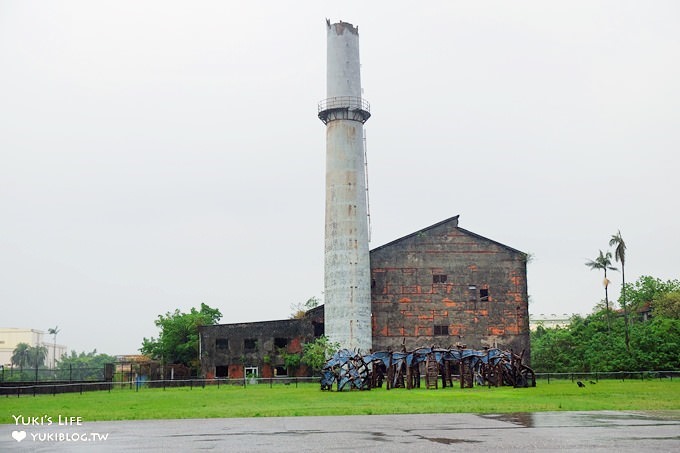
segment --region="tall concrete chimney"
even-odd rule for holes
[[[327,98],[319,104],[318,116],[326,126],[326,184],[324,302],[325,318],[325,334],[331,341],[338,342],[342,348],[354,349],[366,353],[372,349],[370,270],[368,238],[368,221],[364,150],[364,136],[363,125],[371,115],[369,105],[362,97],[360,74],[359,43],[358,27],[342,22],[332,24],[327,19]]]

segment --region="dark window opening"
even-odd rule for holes
[[[276,366],[274,372],[275,376],[286,376],[288,375],[287,370],[287,368],[283,366]]]
[[[477,301],[477,289],[476,285],[470,285],[468,286],[469,292],[469,300],[472,301]]]
[[[228,376],[228,366],[226,365],[218,365],[217,367],[216,365],[215,377],[220,378],[227,378]]]
[[[433,274],[433,282],[434,284],[441,283],[445,283],[447,280],[447,275],[443,274]]]
[[[257,341],[258,340],[250,338],[252,339],[245,339],[244,342],[244,349],[247,351],[255,351],[257,347]]]
[[[447,325],[435,325],[434,328],[434,335],[449,335],[449,326]]]
[[[283,348],[287,347],[288,343],[288,339],[286,338],[275,338],[274,340],[274,344],[276,348]]]
[[[314,333],[314,337],[317,338],[323,336],[325,332],[324,327],[324,323],[320,323],[317,322],[313,323]]]
[[[224,338],[217,338],[215,342],[216,349],[220,350],[224,350],[228,349],[228,339]]]
[[[483,301],[489,301],[489,290],[485,288],[481,288],[483,289],[480,289],[480,300]]]

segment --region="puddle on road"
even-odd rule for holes
[[[481,414],[480,417],[495,420],[512,423],[526,428],[534,428],[534,421],[533,416],[536,414],[530,413],[506,413],[504,414]]]
[[[547,412],[525,413],[482,414],[478,416],[485,419],[510,423],[519,427],[527,428],[548,427],[597,427],[643,425],[651,425],[680,424],[680,417],[677,411],[666,413],[610,412],[594,412]]]

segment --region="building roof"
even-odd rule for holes
[[[458,220],[460,216],[459,214],[424,228],[375,248],[371,250],[371,252],[375,251],[394,245],[394,244],[419,235],[428,231],[449,223],[454,223],[453,226],[464,233],[479,239],[485,240],[504,248],[515,253],[524,254],[526,253],[501,243],[462,228],[458,226]]]

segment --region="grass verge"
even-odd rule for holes
[[[472,389],[448,388],[435,390],[375,389],[370,391],[334,392],[320,392],[318,384],[302,384],[298,386],[285,386],[253,385],[245,388],[236,386],[154,389],[143,388],[138,391],[125,389],[68,394],[9,397],[0,397],[0,423],[15,424],[13,416],[34,417],[49,416],[55,418],[60,415],[81,417],[84,421],[208,418],[283,416],[309,416],[426,413],[501,413],[555,411],[632,410],[680,410],[680,381],[628,381],[606,380],[580,388],[570,381],[552,381],[539,381],[537,387],[524,389],[476,387]]]

